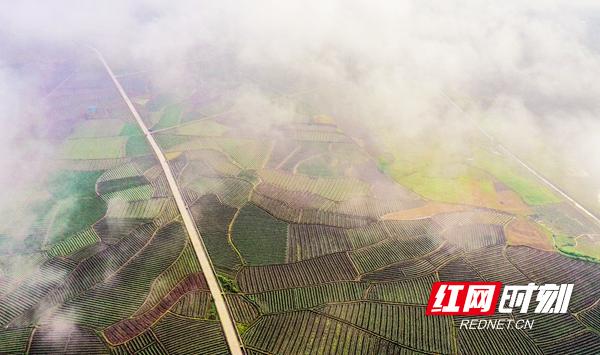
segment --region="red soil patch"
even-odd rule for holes
[[[195,273],[189,275],[183,280],[178,283],[156,306],[139,316],[134,318],[127,319],[115,324],[104,330],[104,334],[109,343],[113,345],[119,345],[137,336],[145,331],[149,328],[157,321],[182,297],[188,292],[200,290],[209,290],[206,281],[203,275],[199,273]]]

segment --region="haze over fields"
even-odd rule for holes
[[[42,92],[32,92],[31,87],[46,79],[27,68],[19,68],[12,55],[18,55],[20,50],[85,51],[86,45],[96,46],[110,59],[113,66],[140,70],[151,69],[153,84],[182,88],[190,77],[187,63],[218,56],[222,67],[267,68],[273,77],[295,77],[325,92],[329,104],[336,107],[341,119],[366,121],[395,135],[416,136],[445,121],[451,128],[445,134],[443,144],[450,147],[460,144],[465,115],[453,109],[442,93],[449,95],[466,108],[470,117],[491,118],[501,140],[519,151],[532,154],[531,160],[543,160],[548,155],[565,161],[561,178],[567,186],[570,175],[585,181],[588,207],[598,213],[600,188],[589,181],[599,181],[598,104],[600,63],[597,42],[598,6],[590,1],[510,2],[452,1],[443,3],[415,1],[363,3],[342,1],[276,2],[135,2],[108,1],[97,4],[64,1],[45,3],[25,1],[2,4],[0,37],[3,44],[2,72],[2,130],[13,138],[21,128],[28,129],[28,121],[40,117],[34,113],[43,107]],[[23,154],[23,147],[5,139],[2,144],[4,165],[16,154]],[[262,115],[258,123],[269,120],[272,115]],[[3,175],[15,170],[2,168]]]
[[[600,5],[593,1],[374,1],[107,1],[96,4],[72,1],[0,3],[0,249],[0,352],[42,353],[61,348],[75,354],[86,346],[100,353],[228,353],[232,351],[208,281],[214,272],[238,337],[249,354],[318,352],[391,353],[410,351],[429,353],[484,353],[491,344],[508,346],[507,352],[551,353],[576,349],[600,352],[600,284],[600,223],[600,69]],[[425,317],[424,308],[432,282],[459,280],[499,281],[516,284],[577,282],[570,309],[558,318],[541,316],[536,330],[474,335],[457,330],[459,318]],[[213,269],[201,268],[166,174],[96,52],[103,55],[164,155],[205,246]]]

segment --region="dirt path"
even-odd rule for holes
[[[99,58],[131,112],[137,122],[158,159],[167,179],[170,188],[172,192],[193,246],[195,252],[198,258],[215,304],[228,346],[233,355],[243,355],[240,338],[230,313],[228,309],[211,262],[208,256],[206,249],[183,198],[172,172],[160,148],[151,134],[132,103],[100,52],[94,48],[91,48],[97,53]]]

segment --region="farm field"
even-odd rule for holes
[[[126,89],[136,87],[130,96],[167,160],[211,263],[245,354],[448,354],[489,353],[503,344],[502,353],[548,353],[565,341],[599,350],[600,255],[598,230],[557,195],[483,141],[474,138],[470,152],[416,149],[416,141],[392,142],[384,135],[376,147],[355,137],[309,94],[280,95],[291,84],[253,79],[273,106],[296,99],[290,120],[276,120],[267,128],[253,129],[254,122],[236,109],[236,96],[246,82],[232,77],[207,88],[205,82],[176,94],[153,87],[143,71],[118,77]],[[106,73],[98,65],[82,69],[47,99],[62,108],[53,115],[70,115],[61,134],[50,138],[60,147],[42,191],[34,191],[37,198],[31,203],[27,230],[20,231],[23,243],[10,244],[9,229],[0,233],[0,353],[17,354],[25,353],[164,354],[231,354],[206,275],[187,232],[164,171]],[[539,329],[473,333],[459,329],[460,317],[426,317],[425,309],[433,282],[462,280],[513,283],[575,283],[575,290],[568,313],[551,319],[539,315]],[[67,112],[61,100],[80,103]]]

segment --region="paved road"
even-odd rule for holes
[[[180,191],[173,174],[160,148],[122,87],[109,66],[100,52],[94,48],[92,48],[97,54],[140,127],[147,139],[159,161],[164,172],[189,235],[194,249],[211,292],[227,343],[232,354],[237,355],[242,355],[243,353],[238,333],[227,306],[218,282],[213,268],[202,240],[189,211],[183,199]],[[200,335],[194,335],[190,334],[190,336],[202,336]]]
[[[564,192],[564,191],[544,177],[499,142],[495,140],[493,136],[483,129],[476,120],[470,118],[480,132],[484,135],[499,149],[506,155],[514,160],[526,169],[547,186],[556,192],[574,207],[581,212],[599,227],[600,227],[600,219]],[[449,102],[466,116],[468,115],[453,99],[444,93],[442,93],[443,95]]]

